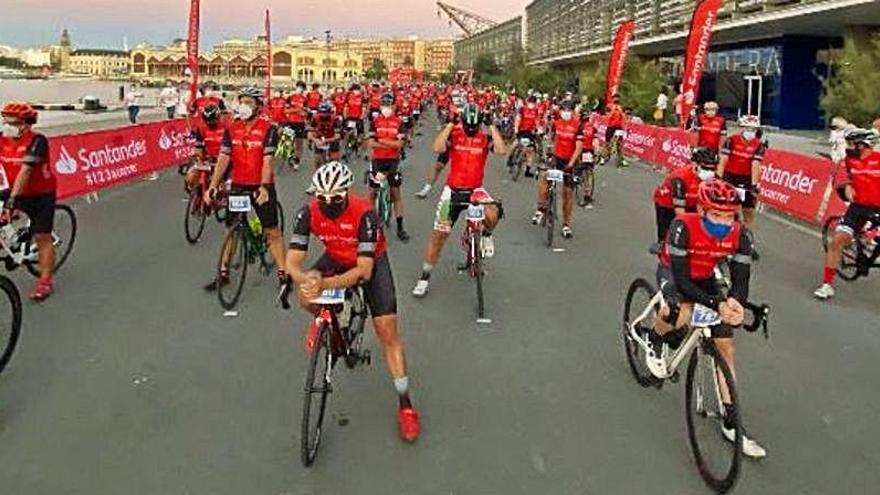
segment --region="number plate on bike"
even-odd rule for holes
[[[531,144],[531,140],[527,138],[521,138],[520,140],[520,144],[524,146],[528,146]]]
[[[231,212],[247,212],[251,210],[251,200],[250,196],[229,196],[228,201],[228,210]]]
[[[350,129],[354,129],[357,127],[357,123],[354,121],[350,121],[347,123],[347,127]]]
[[[197,162],[193,167],[195,170],[200,171],[211,171],[212,167],[210,163],[202,162]]]
[[[335,289],[325,289],[318,298],[309,301],[314,304],[326,305],[341,304],[345,302],[345,288],[337,288]]]
[[[546,180],[552,182],[560,182],[564,180],[564,171],[555,169],[551,169],[546,171]]]
[[[484,207],[483,205],[469,205],[467,212],[467,218],[470,220],[481,221],[485,218]]]
[[[717,312],[705,306],[699,304],[695,304],[691,318],[691,327],[700,328],[710,327],[721,323],[721,317]]]
[[[619,129],[615,131],[614,136],[617,137],[624,137],[626,134],[627,133],[623,130]]]
[[[586,152],[582,154],[582,160],[580,161],[587,163],[592,163],[594,159],[593,153],[589,152]]]

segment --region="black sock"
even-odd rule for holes
[[[412,406],[411,400],[409,394],[407,393],[405,394],[400,394],[398,395],[399,399],[399,404],[400,408],[411,408]]]
[[[736,421],[737,411],[736,406],[732,404],[724,403],[724,415],[723,422],[725,428],[730,429],[734,428]]]
[[[403,223],[404,219],[402,216],[396,218],[397,228],[398,231],[403,230]]]

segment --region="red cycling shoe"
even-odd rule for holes
[[[36,301],[42,301],[48,298],[53,292],[53,285],[51,279],[47,279],[39,278],[29,298]]]
[[[412,407],[403,407],[399,409],[399,425],[400,435],[402,439],[410,443],[415,441],[420,436],[420,422],[418,412]]]

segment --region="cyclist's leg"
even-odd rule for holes
[[[283,267],[285,262],[283,240],[279,222],[277,206],[277,194],[274,185],[268,185],[269,197],[268,201],[262,205],[255,205],[255,211],[263,227],[264,232],[269,251],[275,262],[280,276],[284,271]]]
[[[38,249],[38,265],[40,273],[40,279],[46,281],[51,279],[55,264],[55,250],[53,242],[52,233],[54,226],[54,215],[56,198],[54,193],[37,196],[20,198],[20,207],[31,220],[31,227]]]
[[[573,208],[574,188],[574,181],[572,173],[566,173],[564,181],[564,185],[562,193],[562,202],[563,224],[570,227],[571,225],[572,212]]]

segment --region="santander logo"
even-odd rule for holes
[[[55,168],[57,172],[64,175],[68,175],[76,173],[78,167],[76,161],[63,144],[59,152],[59,157],[55,164]]]
[[[158,144],[161,149],[166,151],[172,147],[173,143],[172,139],[168,136],[164,129],[161,132],[159,139]]]

